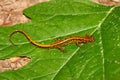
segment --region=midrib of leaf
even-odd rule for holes
[[[101,32],[101,27],[104,22],[112,11],[117,7],[115,6],[113,7],[107,12],[106,16],[102,19],[98,25],[98,26],[92,33],[92,34],[96,32],[98,29],[98,31],[100,34],[100,41],[99,45],[102,46],[100,48],[101,52],[102,62],[103,66],[102,64],[103,68],[102,66],[103,71],[102,69],[103,73],[103,80],[105,80],[105,62],[104,49],[103,41],[101,40],[103,40]]]

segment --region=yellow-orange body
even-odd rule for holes
[[[29,42],[38,47],[43,48],[56,48],[63,52],[64,52],[63,48],[62,47],[69,44],[74,43],[76,43],[78,47],[79,46],[80,46],[81,43],[93,42],[94,40],[93,36],[87,36],[89,35],[85,36],[81,37],[82,36],[74,36],[66,38],[62,40],[56,39],[56,41],[50,44],[40,44],[31,39],[30,36],[23,31],[21,30],[16,30],[12,32],[9,37],[10,42],[13,44],[12,39],[11,41],[11,37],[13,34],[18,32],[23,34],[29,41]]]

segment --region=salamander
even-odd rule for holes
[[[28,34],[21,30],[16,30],[12,32],[11,33],[9,37],[9,41],[14,45],[14,44],[11,39],[12,35],[18,32],[21,33],[27,38],[30,43],[40,48],[56,48],[63,52],[65,52],[65,51],[62,47],[69,44],[74,43],[78,46],[80,46],[81,43],[85,43],[92,42],[94,41],[94,37],[92,35],[80,36],[73,36],[66,38],[62,40],[59,40],[57,37],[56,41],[50,44],[40,44],[31,39],[31,38]]]

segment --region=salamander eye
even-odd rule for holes
[[[94,37],[93,39],[92,37],[92,41],[95,41]]]
[[[93,39],[89,40],[92,41],[93,41]]]

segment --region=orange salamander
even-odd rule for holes
[[[56,48],[63,52],[65,52],[65,51],[62,47],[69,44],[74,43],[78,46],[80,46],[81,43],[84,43],[93,42],[94,40],[93,36],[89,35],[91,36],[87,35],[82,37],[80,36],[74,36],[66,38],[62,40],[56,39],[56,41],[50,44],[40,44],[31,39],[31,38],[28,34],[21,30],[16,30],[12,32],[9,37],[9,41],[14,45],[14,44],[11,39],[11,38],[13,34],[18,32],[23,34],[28,40],[29,42],[36,46],[40,48]]]

